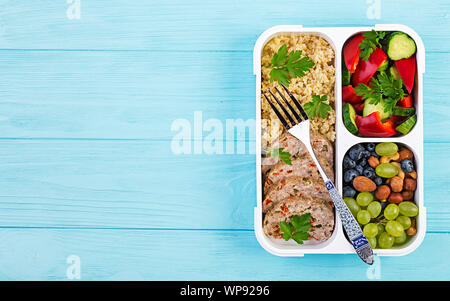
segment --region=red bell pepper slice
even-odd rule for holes
[[[402,116],[392,115],[389,119],[384,122],[385,124],[389,122],[390,123],[391,123],[393,127],[401,123],[409,117],[405,116]]]
[[[408,95],[406,96],[402,99],[403,100],[398,101],[397,105],[401,107],[413,107],[413,102],[412,95]]]
[[[416,59],[415,55],[414,55],[407,59],[402,59],[394,62],[394,63],[397,68],[399,72],[403,82],[409,94],[412,90],[413,89],[415,77],[416,63]]]
[[[352,77],[352,83],[354,87],[362,83],[367,85],[370,79],[377,70],[381,64],[387,60],[388,58],[384,51],[380,48],[376,48],[372,53],[367,61],[361,60],[358,65],[355,72]]]
[[[392,136],[396,134],[395,125],[392,120],[387,120],[386,122],[382,123],[380,119],[380,113],[376,111],[365,117],[362,117],[356,114],[356,124],[358,128],[359,133],[365,136],[372,137],[388,137]]]
[[[357,95],[352,85],[342,86],[342,98],[344,102],[347,102],[352,104],[359,103],[363,101],[362,97]]]
[[[344,45],[343,52],[345,64],[347,68],[351,73],[355,72],[357,66],[359,61],[359,55],[361,51],[360,47],[359,49],[359,44],[361,43],[364,38],[362,34],[360,34],[352,38]]]
[[[356,113],[361,114],[363,113],[364,105],[366,103],[362,102],[360,103],[352,104],[353,108],[354,108]]]

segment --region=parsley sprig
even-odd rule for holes
[[[288,240],[292,238],[295,241],[299,244],[303,244],[303,241],[309,239],[310,235],[307,231],[311,228],[311,213],[307,213],[300,216],[296,215],[291,218],[291,222],[287,222],[283,221],[280,222],[280,229],[283,233],[282,234],[283,239]]]
[[[292,165],[291,158],[291,154],[288,152],[284,152],[283,149],[285,148],[273,148],[268,152],[270,156],[274,158],[278,158],[285,163],[289,165]]]
[[[359,55],[362,60],[367,61],[372,53],[377,47],[381,47],[381,44],[378,42],[385,37],[386,33],[382,31],[378,31],[372,30],[373,31],[363,33],[364,38],[360,44],[359,45],[359,49],[360,47],[361,51]]]
[[[385,73],[380,73],[377,78],[372,77],[371,82],[371,87],[368,86],[362,83],[355,87],[355,92],[365,100],[370,99],[369,103],[373,104],[377,104],[383,100],[385,104],[384,112],[390,112],[399,100],[401,100],[404,96],[404,92],[402,88],[403,83],[401,79],[396,79],[392,76]]]
[[[277,82],[286,86],[289,86],[290,82],[290,78],[303,77],[307,71],[312,68],[316,64],[308,57],[302,57],[302,50],[294,50],[288,53],[287,47],[286,43],[279,48],[278,52],[274,54],[271,61],[272,69],[270,73],[270,82],[277,81]]]
[[[322,119],[327,117],[330,110],[331,110],[331,106],[325,102],[329,99],[328,98],[327,95],[320,96],[318,95],[313,95],[312,97],[312,101],[305,104],[304,108],[309,118],[313,118],[319,115]]]

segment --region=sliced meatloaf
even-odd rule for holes
[[[304,144],[298,139],[292,135],[288,132],[286,132],[280,136],[280,137],[272,146],[272,148],[283,148],[283,152],[289,152],[292,158],[302,157],[309,154],[309,153]],[[332,145],[328,139],[318,134],[312,134],[310,138],[312,147],[319,161],[322,165],[327,163],[333,165],[334,157],[334,150]],[[264,174],[271,168],[280,161],[279,158],[274,158],[269,156],[262,159],[262,173]]]
[[[316,165],[313,161],[312,157],[308,153],[305,156],[292,160],[292,165],[289,165],[281,161],[272,167],[267,173],[265,178],[264,189],[264,195],[266,195],[270,189],[272,185],[278,183],[279,181],[291,176],[306,177],[310,178],[311,180],[315,180],[322,179],[320,175]],[[334,180],[334,174],[333,167],[332,163],[326,162],[328,163],[321,164],[325,172],[332,181]]]
[[[296,215],[300,216],[306,213],[311,213],[312,228],[308,232],[314,240],[324,241],[331,237],[334,227],[334,214],[332,209],[328,202],[320,199],[312,198],[294,197],[296,198],[279,201],[265,216],[263,223],[264,232],[267,236],[275,238],[282,238],[282,234],[279,225],[281,221],[290,222],[291,218]]]
[[[310,197],[324,200],[332,204],[332,200],[322,179],[296,176],[291,176],[281,180],[279,182],[271,186],[264,198],[262,208],[264,213],[270,210],[279,201],[291,198],[307,196]]]

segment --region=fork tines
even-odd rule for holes
[[[268,96],[263,92],[264,96],[275,113],[280,120],[284,127],[289,130],[292,127],[304,121],[308,120],[308,116],[299,102],[289,90],[285,86],[281,84],[283,88],[289,96],[297,108],[298,108],[303,119],[300,116],[279,90],[276,86],[274,87],[276,91],[281,97],[284,102],[292,113],[293,117],[289,113],[283,104],[275,95],[270,89],[268,91],[273,98],[282,110],[289,120],[290,124],[288,122],[272,102]]]

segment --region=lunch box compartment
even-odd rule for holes
[[[419,174],[418,167],[420,162],[418,160],[419,156],[417,151],[412,147],[404,143],[400,143],[392,140],[383,140],[383,142],[391,142],[395,143],[400,147],[406,148],[413,152],[414,156],[414,162],[415,169],[417,173],[417,189],[416,189],[413,201],[417,205],[419,209],[419,213],[416,219],[416,224],[417,234],[413,236],[408,237],[407,241],[403,244],[399,246],[394,245],[391,249],[384,249],[378,248],[374,249],[375,253],[382,251],[391,250],[400,250],[398,252],[403,252],[402,250],[408,251],[409,249],[414,248],[416,243],[420,243],[426,230],[421,228],[425,226],[425,208],[423,202],[423,198],[419,198],[419,181],[422,182],[423,174]],[[359,144],[359,143],[355,143],[348,148],[344,154],[345,157],[352,146]],[[340,167],[343,171],[343,160],[342,158]],[[365,141],[360,143],[366,143],[373,142],[375,141]],[[343,173],[341,180],[344,184]],[[348,241],[347,235],[345,236],[347,240]],[[420,187],[422,188],[422,184]],[[419,241],[415,241],[419,239]]]
[[[420,38],[417,38],[417,34],[410,29],[403,30],[405,28],[402,24],[401,27],[402,29],[392,30],[377,28],[377,26],[386,26],[384,25],[376,25],[373,29],[380,30],[384,30],[388,32],[401,31],[405,32],[413,39],[416,44],[417,49],[416,52],[416,65],[415,80],[415,84],[411,92],[414,102],[415,113],[417,116],[422,115],[422,108],[418,106],[421,104],[418,100],[419,94],[421,98],[422,92],[422,74],[425,70],[424,69],[425,52],[424,51],[423,44]],[[340,50],[341,52],[341,61],[342,59],[343,48],[346,42],[355,36],[362,33],[366,32],[371,30],[362,30],[364,31],[359,31],[352,34],[346,38]],[[409,135],[413,132],[419,121],[417,121],[414,127],[405,135],[399,133],[392,137],[401,137]],[[355,134],[350,133],[344,125],[345,130],[352,135],[357,137],[366,138],[374,138],[371,137],[359,135],[359,133]],[[339,82],[335,82],[340,85],[342,90],[342,77]],[[343,122],[343,114],[340,114],[340,118]],[[419,72],[419,61],[421,70],[422,68],[422,73]],[[342,69],[340,64],[339,69],[341,73]],[[342,100],[342,91],[339,98]],[[397,25],[391,25],[394,26],[399,26]]]
[[[426,232],[426,209],[424,205],[423,190],[423,130],[422,97],[423,85],[422,78],[425,71],[425,51],[420,37],[411,29],[403,25],[394,24],[390,25],[385,24],[372,27],[339,27],[305,28],[300,25],[282,25],[273,27],[262,33],[255,44],[253,61],[256,80],[256,160],[257,203],[254,209],[254,226],[256,238],[263,248],[276,256],[304,256],[304,254],[355,254],[355,250],[346,238],[340,219],[335,211],[335,228],[331,237],[326,241],[318,243],[309,241],[301,246],[293,241],[287,241],[267,237],[263,231],[262,197],[263,197],[261,166],[261,136],[262,132],[261,123],[261,55],[265,44],[275,36],[283,34],[311,34],[324,38],[335,51],[335,105],[336,121],[335,128],[336,132],[335,153],[335,184],[341,195],[343,186],[343,175],[342,162],[345,154],[354,144],[369,142],[391,142],[407,146],[415,155],[415,167],[418,174],[415,202],[419,209],[419,215],[417,219],[417,234],[406,244],[400,248],[384,249],[374,249],[375,254],[381,256],[402,256],[414,251],[422,242]],[[353,135],[346,129],[342,119],[342,49],[345,41],[355,34],[372,30],[403,31],[416,41],[416,62],[417,66],[415,87],[413,92],[417,117],[417,122],[411,132],[404,136],[385,138],[361,137]]]

